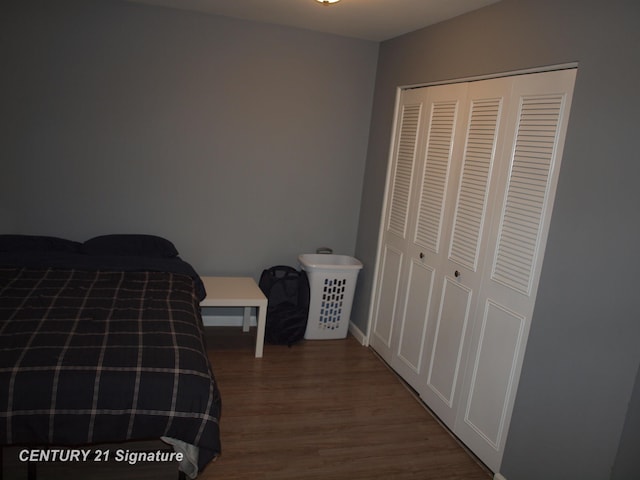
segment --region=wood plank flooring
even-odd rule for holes
[[[203,480],[309,480],[320,479],[342,480],[489,480],[492,475],[460,446],[374,353],[351,338],[340,340],[306,341],[291,347],[266,345],[263,359],[254,358],[255,331],[243,335],[240,328],[206,328],[209,354],[223,399],[221,427],[223,454],[197,477]],[[177,480],[177,467],[173,464],[140,464],[132,466],[110,462],[106,464],[81,464],[47,463],[38,465],[38,480],[70,478],[86,480],[126,479]],[[17,461],[17,449],[5,449],[4,480],[26,480],[26,466]],[[167,446],[158,441],[115,446],[133,451],[163,449]]]
[[[208,328],[207,338],[212,364],[223,397],[222,422],[223,455],[215,462],[209,465],[199,477],[205,480],[222,479],[346,479],[487,480],[492,476],[468,454],[413,396],[410,392],[370,349],[361,346],[355,339],[306,341],[291,347],[266,345],[263,359],[253,359],[253,335],[224,332],[229,329]]]

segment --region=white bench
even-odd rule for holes
[[[259,358],[263,356],[264,339],[266,319],[267,299],[252,277],[206,277],[202,277],[207,294],[205,298],[200,302],[200,307],[244,307],[243,326],[243,332],[249,331],[250,316],[252,307],[256,307],[257,328],[255,357]]]

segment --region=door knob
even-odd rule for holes
[[[419,257],[420,259],[424,259],[425,256],[423,252],[420,252]]]
[[[457,278],[461,276],[461,273],[460,272],[456,270],[454,273],[454,276]]]

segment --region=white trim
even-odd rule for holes
[[[356,324],[350,321],[349,324],[349,331],[354,337],[357,340],[364,346],[368,346],[368,337],[360,330]]]
[[[572,69],[578,68],[578,62],[570,62],[568,63],[536,67],[526,69],[489,74],[453,79],[424,83],[405,85],[398,88],[401,90],[419,88],[440,85],[446,85],[466,82],[470,82],[490,79],[538,73],[561,70]]]
[[[493,479],[494,480],[506,480],[506,477],[499,473],[495,473]]]
[[[389,149],[387,156],[387,164],[382,206],[381,212],[378,222],[379,227],[378,232],[378,237],[372,282],[368,316],[366,329],[365,342],[367,342],[362,344],[369,346],[371,338],[376,306],[376,297],[378,285],[380,265],[380,256],[383,246],[384,231],[388,197],[390,193],[390,184],[391,170],[393,166],[392,156],[395,148],[395,135],[398,119],[398,113],[401,103],[402,87],[396,87],[395,102],[392,126],[390,134],[391,139]]]
[[[219,327],[243,327],[243,319],[242,315],[202,315],[204,327],[212,326]],[[349,324],[349,333],[363,346],[369,346],[367,337],[359,328],[356,324],[350,321]],[[250,326],[253,327],[257,326],[257,322],[255,314],[252,314],[250,318]]]

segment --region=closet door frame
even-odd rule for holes
[[[559,135],[552,154],[548,185],[536,241],[531,278],[527,289],[530,306],[509,308],[509,302],[502,302],[495,290],[487,287],[487,276],[496,283],[504,283],[495,272],[498,259],[496,235],[500,234],[505,213],[505,204],[513,163],[513,152],[507,151],[515,147],[514,138],[507,136],[507,140],[500,139],[496,155],[501,156],[502,165],[496,165],[495,172],[491,172],[486,201],[494,208],[487,218],[488,224],[482,228],[480,243],[483,247],[477,260],[479,283],[473,291],[467,291],[471,303],[467,304],[465,316],[471,318],[461,335],[459,357],[460,374],[455,377],[456,398],[454,402],[453,394],[448,406],[445,398],[444,409],[436,412],[453,431],[494,471],[498,471],[506,442],[506,436],[516,391],[533,309],[554,199],[571,101],[573,86],[572,79],[566,107],[563,111],[562,126],[558,126]],[[482,423],[473,423],[473,413],[478,420],[483,409],[477,409],[472,403],[478,378],[477,374],[492,361],[486,354],[500,337],[494,335],[504,327],[508,329],[517,324],[509,340],[513,345],[511,372],[506,379],[501,379],[497,386],[507,388],[504,404],[498,406],[502,410],[495,415],[495,420],[485,426],[489,429],[484,431]],[[461,178],[452,178],[450,187],[455,191],[445,192],[444,197],[449,212],[445,211],[441,224],[444,231],[441,248],[448,251],[442,255],[448,264],[446,273],[442,271],[442,266],[434,267],[434,277],[428,294],[431,311],[425,317],[431,324],[438,316],[437,309],[441,309],[444,285],[437,286],[445,279],[451,286],[461,286],[458,269],[455,276],[448,271],[456,262],[451,256],[452,224],[457,208],[456,198],[451,204],[450,195],[457,196]],[[385,246],[384,236],[387,218],[387,212],[393,169],[397,117],[404,89],[400,87],[397,91],[392,142],[388,163],[383,209],[381,217],[367,336],[369,342],[383,280],[380,272],[383,250]],[[424,385],[420,386],[426,372],[431,376],[429,360],[424,360],[427,355],[432,355],[435,347],[434,342],[430,347],[425,344],[422,364],[411,380],[407,379],[425,401]],[[407,284],[409,273],[398,271],[398,280],[405,283],[397,293],[394,313],[400,318],[406,313]],[[511,73],[503,75],[473,79],[481,80],[571,69],[575,79],[576,64],[567,65]],[[415,177],[422,176],[420,159],[416,157],[422,153],[417,151],[411,186],[413,197],[409,216],[417,217],[416,213],[411,214],[411,209],[418,210],[419,195]],[[385,359],[404,379],[406,374],[397,364],[393,351],[399,341],[396,335]],[[437,326],[425,325],[422,336],[428,341]],[[492,394],[484,396],[486,406],[495,403],[499,398]],[[410,258],[404,260],[401,268],[408,269],[417,260]],[[407,235],[415,235],[415,225],[408,227]],[[485,336],[492,327],[494,338]],[[509,351],[501,361],[509,362]],[[513,118],[504,118],[505,123],[513,123]],[[451,305],[454,310],[459,310],[457,302]],[[423,335],[427,328],[432,332],[428,335]],[[515,97],[509,94],[508,98],[511,102]],[[510,162],[507,170],[503,162]],[[466,83],[472,80],[468,79],[457,83]],[[442,84],[422,85],[428,87]]]

